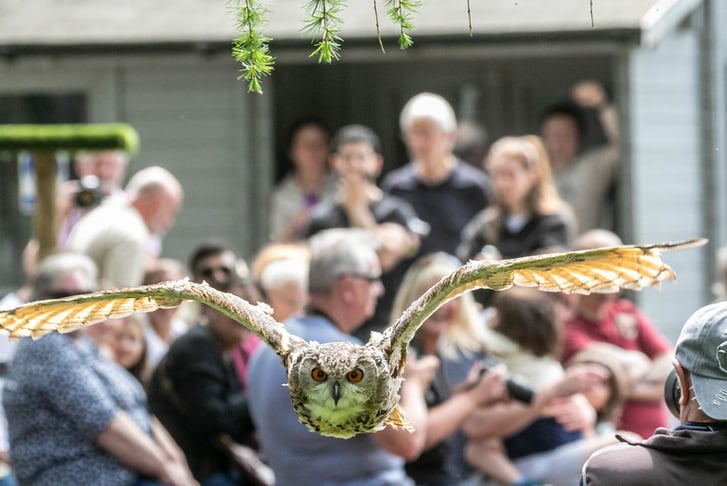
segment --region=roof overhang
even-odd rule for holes
[[[122,2],[103,0],[35,0],[31,2],[0,0],[0,53],[6,56],[57,53],[119,53],[149,51],[159,52],[190,51],[206,52],[228,49],[235,32],[233,12],[224,0],[126,0]],[[426,46],[434,43],[488,45],[511,45],[566,42],[593,43],[614,42],[631,45],[652,45],[673,29],[701,4],[701,0],[592,0],[592,11],[588,0],[471,0],[472,34],[468,28],[467,1],[424,0],[414,21],[416,28],[412,33],[416,45]],[[265,32],[274,39],[271,44],[272,50],[307,47],[311,39],[302,31],[303,19],[302,0],[261,0],[271,10]],[[341,16],[344,24],[341,34],[345,41],[345,48],[368,46],[378,49],[372,0],[351,0]],[[383,0],[378,0],[379,24],[389,52],[398,50],[395,40],[399,30],[384,15]]]

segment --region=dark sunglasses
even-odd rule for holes
[[[198,273],[201,277],[208,278],[212,277],[216,272],[220,272],[224,273],[228,277],[233,273],[233,269],[229,267],[225,266],[220,266],[218,267],[204,267],[199,269]]]

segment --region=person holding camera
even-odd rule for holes
[[[140,170],[134,174],[125,187],[126,197],[121,201],[104,203],[84,215],[71,232],[67,245],[69,249],[90,256],[99,267],[99,279],[104,287],[127,287],[139,285],[143,282],[144,273],[149,264],[157,258],[160,249],[150,247],[174,226],[177,212],[181,209],[183,198],[183,188],[175,176],[167,170],[158,166],[151,166]]]
[[[107,199],[123,199],[125,194],[122,184],[126,176],[129,160],[128,154],[121,150],[103,150],[101,151],[82,151],[77,153],[73,166],[77,179],[68,180],[60,186],[57,204],[60,226],[58,236],[58,243],[61,248],[65,248],[71,231],[84,215]]]
[[[640,441],[620,440],[624,442],[594,453],[584,467],[581,482],[582,486],[613,485],[638,485],[727,484],[727,469],[724,465],[727,449],[727,301],[703,307],[695,312],[686,322],[676,343],[673,364],[676,380],[667,380],[664,397],[671,411],[678,413],[680,425],[672,430],[660,428],[648,439]]]
[[[488,315],[488,327],[485,333],[487,350],[492,357],[506,364],[513,381],[532,390],[529,398],[479,408],[462,427],[469,440],[465,449],[465,458],[471,466],[499,483],[518,486],[549,484],[556,486],[575,485],[583,464],[593,451],[617,441],[612,437],[597,437],[592,433],[597,413],[583,396],[608,380],[605,368],[591,364],[565,370],[556,358],[561,341],[561,325],[556,307],[559,303],[558,296],[532,288],[514,287],[495,294]]]

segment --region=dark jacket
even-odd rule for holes
[[[661,428],[650,438],[643,441],[629,442],[619,437],[624,443],[613,446],[594,453],[585,465],[581,484],[588,486],[606,485],[613,486],[685,485],[690,484],[704,486],[727,484],[727,468],[724,463],[727,456],[727,430],[722,423],[710,430],[703,426],[681,426],[672,431]]]
[[[512,231],[507,228],[501,216],[492,207],[481,212],[470,221],[463,231],[461,241],[456,252],[457,257],[464,261],[474,258],[485,245],[491,245],[496,247],[503,258],[515,258],[530,255],[543,250],[559,249],[565,252],[569,247],[572,228],[566,216],[559,214],[535,214],[517,231]]]
[[[248,413],[247,403],[231,362],[224,358],[222,347],[212,332],[205,327],[197,325],[175,341],[154,372],[148,390],[150,408],[168,430],[184,452],[195,478],[201,482],[215,472],[227,471],[232,467],[227,457],[215,443],[215,439],[221,434],[229,434],[236,442],[245,443],[253,432],[253,426]]]

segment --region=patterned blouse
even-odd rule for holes
[[[125,411],[144,432],[151,434],[148,411],[144,391],[135,379],[119,366],[102,357],[93,343],[85,337],[72,338],[67,335],[52,333],[36,341],[26,338],[21,341],[9,369],[3,400],[9,424],[10,451],[12,464],[20,484],[29,485],[95,484],[104,486],[127,485],[136,482],[137,474],[125,467],[96,443],[97,436],[108,426],[119,411]]]

